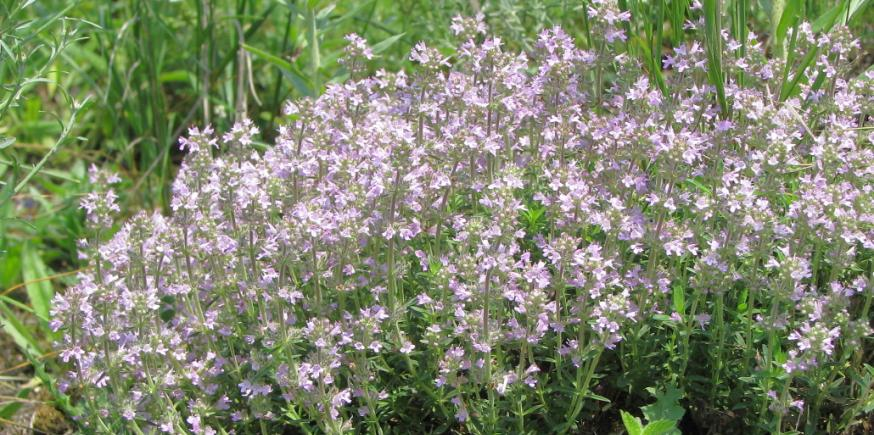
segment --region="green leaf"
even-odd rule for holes
[[[8,308],[4,302],[0,301],[0,323],[3,329],[13,340],[23,353],[30,357],[35,358],[42,353],[39,345],[26,326],[16,317],[14,312]]]
[[[643,435],[643,427],[641,422],[639,418],[635,417],[623,410],[622,409],[621,415],[624,425],[629,435]]]
[[[173,71],[168,71],[160,74],[159,79],[160,83],[179,82],[184,83],[193,82],[194,79],[190,72],[186,70],[175,70]]]
[[[672,298],[674,311],[678,313],[683,316],[685,316],[685,292],[683,286],[679,285],[675,285],[673,288]]]
[[[784,81],[781,90],[780,99],[784,100],[791,96],[798,87],[798,85],[803,77],[806,70],[814,61],[817,53],[818,53],[818,49],[814,47],[807,53],[802,61],[800,66],[794,77],[791,81]]]
[[[865,10],[871,0],[850,0],[849,5],[849,13],[845,16],[846,20],[842,24],[847,24],[856,14],[857,12]]]
[[[801,0],[789,0],[786,4],[779,22],[776,29],[775,38],[775,43],[782,44],[785,39],[788,32],[788,29],[794,25],[798,18],[801,6]]]
[[[607,403],[611,403],[610,399],[606,397],[592,393],[587,393],[585,397],[590,398],[594,400],[603,402]]]
[[[310,77],[315,84],[314,89],[317,94],[321,92],[321,84],[318,76],[321,65],[321,57],[319,43],[319,31],[317,19],[314,12],[311,8],[308,8],[305,17],[307,24],[307,40],[310,53]]]
[[[718,102],[722,111],[722,116],[728,116],[728,106],[725,94],[723,74],[721,60],[722,46],[721,27],[720,0],[704,0],[703,5],[705,24],[705,42],[708,61],[707,71],[709,80],[716,89]]]
[[[51,281],[46,279],[49,275],[47,268],[45,264],[34,249],[30,245],[26,245],[22,253],[22,273],[30,303],[37,315],[44,319],[50,319],[51,302],[54,294]]]
[[[811,25],[813,32],[817,33],[830,31],[837,21],[837,20],[846,9],[847,3],[846,1],[841,1],[824,13],[819,16]]]
[[[403,37],[406,33],[406,32],[391,36],[380,42],[372,46],[371,50],[374,54],[378,54],[386,50]]]
[[[0,418],[7,420],[11,419],[15,414],[23,405],[23,403],[19,401],[12,401],[0,408]],[[22,388],[16,395],[16,397],[22,399],[26,398],[32,388]]]
[[[6,204],[11,198],[14,194],[14,187],[19,179],[19,175],[21,167],[17,160],[13,159],[11,163],[12,170],[12,174],[6,183],[0,191],[0,205]]]
[[[651,387],[646,389],[656,398],[656,403],[640,407],[648,421],[652,422],[660,420],[670,420],[675,422],[681,420],[685,412],[684,408],[679,403],[683,396],[683,391],[675,387],[669,385],[662,391],[658,391]]]
[[[4,149],[14,144],[16,140],[14,137],[0,137],[0,150]]]
[[[243,43],[242,46],[245,50],[249,52],[282,69],[289,70],[292,68],[292,64],[268,52],[256,47]]]
[[[699,181],[693,178],[689,178],[685,181],[698,189],[702,192],[707,194],[710,195],[712,194],[712,189]]]
[[[292,84],[302,95],[309,96],[314,96],[312,85],[309,80],[306,79],[304,75],[297,66],[268,52],[256,47],[244,43],[242,45],[245,50],[255,55],[280,69],[281,73],[290,80]]]
[[[653,56],[652,52],[646,42],[638,36],[634,36],[633,40],[641,51],[645,63],[648,71],[655,81],[657,85],[663,94],[667,96],[668,92],[661,68],[661,60],[658,56]]]
[[[642,435],[664,435],[672,433],[676,430],[676,422],[668,420],[658,420],[648,424],[642,431]]]

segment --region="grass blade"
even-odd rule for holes
[[[399,33],[399,34],[391,36],[376,44],[372,46],[372,51],[374,54],[378,54],[386,50],[403,37],[406,33]]]
[[[718,102],[725,118],[729,115],[725,93],[721,58],[722,48],[720,17],[720,0],[704,0],[703,5],[705,24],[705,39],[708,62],[708,66],[707,71],[709,80],[716,89]]]
[[[660,65],[660,59],[659,59],[651,53],[647,43],[637,36],[634,36],[633,40],[639,48],[640,51],[647,69],[654,81],[661,91],[663,95],[668,95],[668,91]]]
[[[0,418],[8,420],[12,418],[19,409],[23,406],[23,402],[19,401],[13,401],[0,408]],[[19,390],[15,397],[22,399],[26,399],[31,390],[30,388],[23,388]]]
[[[817,33],[830,31],[837,22],[838,19],[847,8],[847,1],[841,1],[824,13],[819,16],[811,25],[812,31]]]
[[[785,51],[786,36],[789,29],[794,25],[798,18],[801,7],[801,0],[790,0],[784,3],[785,6],[782,12],[774,32],[773,39],[773,47],[775,51],[775,55],[780,56],[784,58],[793,53]]]
[[[307,34],[310,57],[310,76],[314,85],[313,87],[316,94],[321,93],[321,83],[319,77],[319,70],[321,66],[321,61],[319,43],[319,31],[316,13],[312,8],[308,8],[306,16],[307,26]]]
[[[247,51],[275,66],[291,81],[293,86],[302,94],[306,96],[315,96],[312,84],[304,75],[297,66],[292,63],[273,55],[266,51],[261,49],[244,43],[242,46]]]
[[[29,330],[16,316],[14,312],[7,306],[5,302],[0,301],[0,323],[3,329],[13,340],[21,350],[23,354],[29,358],[36,358],[43,353],[38,343]]]
[[[25,287],[32,307],[36,315],[43,319],[48,319],[50,315],[51,303],[53,296],[53,289],[51,281],[44,279],[49,275],[46,265],[32,246],[28,244],[25,247],[22,254],[22,270],[23,278],[26,283]]]

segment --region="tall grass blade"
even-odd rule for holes
[[[631,39],[634,41],[636,46],[638,46],[647,69],[650,75],[664,95],[668,95],[668,91],[660,65],[660,58],[651,53],[647,43],[637,36]]]
[[[38,342],[30,331],[30,329],[21,322],[13,311],[7,306],[5,302],[0,301],[0,323],[3,329],[13,340],[13,341],[26,356],[37,358],[36,357],[43,353]]]
[[[278,68],[283,75],[290,80],[295,89],[303,95],[308,96],[315,96],[316,92],[314,90],[313,85],[303,72],[294,64],[271,54],[264,50],[247,44],[243,44],[243,48],[250,53],[266,61],[272,65]]]
[[[847,11],[848,1],[844,0],[839,2],[827,11],[819,16],[811,25],[812,31],[815,32],[826,32],[830,31],[842,15],[845,15],[845,11]]]
[[[728,117],[729,115],[724,86],[724,79],[722,67],[722,49],[721,28],[720,21],[721,17],[719,0],[704,0],[703,5],[705,24],[705,40],[708,63],[707,73],[710,83],[716,88],[717,98],[724,117]]]
[[[319,43],[319,33],[317,15],[311,7],[307,9],[306,17],[308,45],[310,56],[310,76],[314,86],[313,87],[316,94],[321,93],[321,83],[319,75],[319,70],[321,66],[321,59]]]
[[[747,0],[735,0],[732,19],[733,27],[732,31],[734,38],[740,45],[737,51],[737,58],[743,58],[746,54],[746,50],[748,33],[747,26],[747,15],[748,7]],[[745,76],[743,71],[738,68],[737,77],[738,84],[743,87],[745,83]]]
[[[784,46],[789,28],[793,27],[798,19],[803,0],[790,0],[786,2],[774,34],[774,45],[775,49],[782,49]],[[787,56],[792,54],[790,51],[782,54]]]
[[[49,319],[50,315],[51,303],[54,293],[50,280],[44,279],[50,275],[44,262],[32,245],[26,244],[22,253],[22,273],[27,294],[31,305],[36,315],[42,319]]]
[[[391,36],[376,44],[372,45],[372,51],[375,55],[383,52],[389,48],[404,36],[407,33],[399,33],[399,34]]]

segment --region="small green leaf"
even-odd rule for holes
[[[610,399],[607,398],[603,396],[592,393],[588,393],[585,397],[590,398],[594,400],[603,402],[607,403],[611,403]]]
[[[192,82],[193,78],[190,72],[186,70],[176,70],[172,71],[169,71],[159,74],[159,81],[162,83],[178,82],[185,83]]]
[[[683,286],[679,285],[675,285],[673,288],[672,298],[674,311],[681,315],[681,316],[685,316],[685,292]]]
[[[0,150],[4,149],[14,144],[16,140],[14,137],[0,137]]]

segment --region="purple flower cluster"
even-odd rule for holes
[[[193,127],[179,145],[188,153],[173,185],[172,216],[141,214],[132,218],[111,238],[104,237],[118,207],[111,189],[90,194],[81,201],[94,235],[82,248],[95,267],[55,300],[53,326],[64,331],[60,358],[70,366],[65,387],[81,392],[82,423],[95,429],[208,433],[255,425],[312,424],[324,432],[341,433],[359,424],[386,425],[391,416],[390,398],[411,379],[428,378],[416,388],[449,420],[492,427],[488,405],[535,399],[524,391],[577,376],[576,393],[551,399],[575,404],[585,396],[601,354],[614,354],[624,363],[639,358],[638,344],[623,346],[662,312],[679,309],[671,298],[679,284],[697,298],[673,317],[678,323],[716,329],[718,301],[749,293],[749,317],[762,312],[755,328],[790,346],[786,372],[806,371],[842,354],[842,341],[868,336],[867,320],[854,320],[854,304],[872,293],[855,266],[859,251],[874,248],[874,136],[862,128],[873,105],[874,72],[846,81],[856,44],[844,30],[814,36],[807,25],[800,27],[799,47],[823,53],[807,72],[810,84],[822,73],[829,84],[816,90],[802,82],[800,94],[782,102],[775,93],[782,60],[768,60],[752,34],[744,57],[735,58],[737,43],[726,36],[726,92],[733,114],[720,113],[713,88],[706,82],[706,56],[700,43],[679,46],[666,58],[665,92],[651,82],[635,59],[617,49],[628,39],[622,24],[630,18],[606,2],[593,2],[588,16],[603,32],[600,50],[582,49],[560,28],[543,31],[531,56],[505,50],[499,38],[486,37],[481,18],[456,18],[451,27],[462,41],[453,56],[419,42],[412,50],[413,72],[385,73],[329,86],[322,97],[288,103],[275,145],[260,153],[252,145],[260,131],[246,119],[224,134]],[[352,35],[343,62],[356,78],[373,54],[361,38]],[[712,347],[720,335],[695,335]],[[499,394],[483,405],[482,392]],[[749,346],[763,344],[756,334]]]

